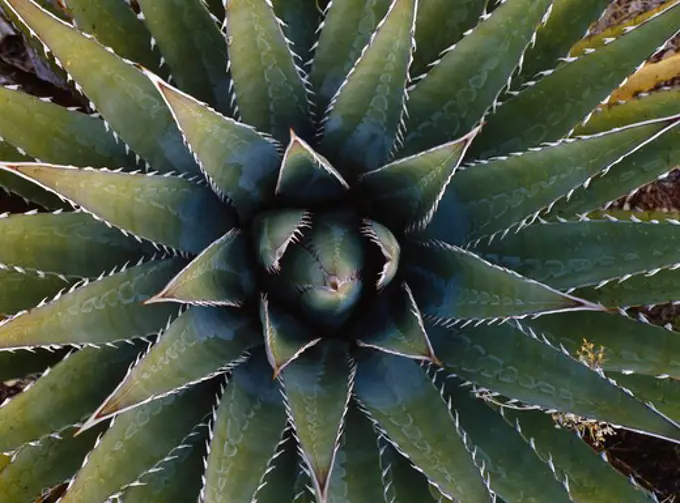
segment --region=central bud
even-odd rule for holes
[[[385,267],[376,267],[372,264],[374,256],[387,258],[381,246],[381,235],[389,232],[384,226],[367,220],[362,221],[355,213],[348,211],[326,212],[313,215],[307,211],[290,209],[265,213],[255,219],[253,231],[260,262],[267,271],[268,292],[281,301],[299,308],[305,316],[319,326],[337,329],[348,319],[360,301],[367,288],[373,291],[384,286],[395,275],[398,250],[393,258],[394,263],[388,278],[384,273]]]

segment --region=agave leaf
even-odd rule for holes
[[[0,170],[7,170],[20,175],[61,196],[75,206],[81,206],[96,217],[138,237],[192,253],[198,253],[234,225],[235,219],[227,207],[221,204],[209,188],[179,177],[118,172],[34,163],[19,163],[15,164],[0,164]]]
[[[589,25],[601,15],[610,3],[609,0],[586,1],[582,0],[559,0],[554,3],[550,16],[545,24],[537,31],[535,43],[529,47],[524,56],[520,75],[513,79],[513,87],[517,88],[520,84],[535,79],[538,72],[550,70],[557,66],[561,58],[567,56],[573,45],[580,40],[589,29]]]
[[[538,26],[545,18],[552,0],[510,0],[503,3],[486,19],[478,24],[473,31],[442,56],[438,63],[414,87],[410,94],[408,106],[409,115],[407,132],[400,156],[410,155],[450,141],[470,130],[479,122],[505,86],[518,65]]]
[[[259,327],[243,312],[223,308],[209,307],[192,307],[170,324],[159,340],[140,361],[132,368],[124,379],[94,413],[87,423],[92,424],[151,400],[156,399],[214,376],[231,368],[243,359],[245,351],[259,342]]]
[[[357,409],[356,405],[351,403],[347,412],[344,429],[330,478],[327,503],[374,503],[384,501],[383,493],[384,487],[380,466],[380,456],[376,434],[369,420]]]
[[[148,473],[135,483],[125,489],[119,499],[127,503],[147,503],[151,501],[171,501],[175,503],[195,503],[201,489],[201,478],[204,472],[204,459],[207,436],[207,427],[201,424],[182,440],[181,444],[175,448]]]
[[[630,375],[619,373],[611,373],[610,376],[621,386],[632,391],[638,398],[653,406],[675,421],[680,422],[680,379],[671,377],[667,378],[658,378],[650,376],[634,374]]]
[[[258,351],[249,362],[236,368],[223,394],[215,416],[206,467],[202,499],[206,503],[251,503],[266,471],[267,466],[281,447],[282,433],[285,427],[285,414],[278,382],[271,379],[267,362],[262,353]]]
[[[229,78],[226,70],[227,52],[227,43],[216,22],[212,17],[208,8],[202,0],[167,0],[161,3],[148,0],[140,0],[139,4],[146,24],[169,66],[178,87],[200,100],[207,102],[222,112],[228,114],[231,110],[228,94]],[[143,64],[143,60],[132,59]]]
[[[349,72],[360,55],[362,50],[369,41],[377,26],[386,13],[392,0],[346,0],[331,2],[328,5],[315,49],[312,69],[310,79],[314,93],[316,109],[318,113],[323,114]]]
[[[635,275],[622,281],[611,281],[593,286],[579,288],[574,291],[574,295],[613,309],[623,307],[650,305],[655,305],[672,302],[680,299],[680,272],[674,265],[669,268],[660,270],[653,269],[646,273]]]
[[[305,470],[299,467],[294,486],[294,491],[295,495],[293,503],[318,503],[318,500],[315,496],[313,491],[311,478]]]
[[[479,246],[475,251],[488,260],[513,270],[520,274],[555,288],[563,289],[597,284],[602,281],[619,278],[625,280],[628,276],[680,263],[680,226],[667,222],[654,223],[615,221],[582,221],[531,225],[500,240]]]
[[[677,32],[680,21],[680,4],[675,4],[649,19],[616,40],[597,50],[559,68],[505,103],[490,117],[472,149],[472,153],[476,158],[505,154],[535,146],[542,142],[555,140],[569,133],[575,124],[582,120],[602,101],[643,61]]]
[[[276,16],[271,2],[267,0],[229,0],[225,21],[231,74],[233,81],[233,91],[238,107],[237,115],[246,123],[272,135],[280,141],[285,141],[291,128],[299,132],[309,131],[308,115],[309,111],[308,92],[305,86],[305,78],[295,59],[292,49],[284,35],[280,20]]]
[[[249,259],[249,252],[246,239],[240,231],[232,230],[217,240],[209,246],[171,280],[165,288],[146,303],[161,302],[169,301],[197,305],[213,305],[240,306],[255,290],[255,279],[252,266]]]
[[[604,501],[624,501],[634,503],[650,503],[656,500],[653,496],[645,492],[612,467],[607,461],[605,453],[604,458],[597,455],[585,442],[572,432],[556,428],[555,422],[549,416],[539,411],[516,411],[511,408],[503,408],[502,413],[531,446],[539,457],[554,468],[556,478],[568,484],[571,497],[579,503],[600,503]]]
[[[34,350],[0,351],[0,382],[4,382],[9,380],[26,376],[30,374],[41,373],[62,360],[66,354],[66,350],[53,351],[44,349],[36,349]]]
[[[165,100],[197,160],[201,169],[210,182],[215,192],[233,202],[241,216],[247,218],[273,193],[279,161],[275,144],[258,133],[251,127],[225,117],[186,94],[170,86],[148,72],[147,74]]]
[[[359,180],[360,190],[364,191],[377,218],[395,228],[410,230],[418,229],[427,225],[437,210],[438,205],[468,146],[480,129],[476,127],[473,131],[461,138],[409,157],[404,158],[362,175]]]
[[[535,455],[529,444],[525,443],[518,433],[496,412],[486,406],[484,402],[471,396],[469,388],[461,388],[462,382],[455,376],[446,376],[446,372],[438,372],[434,383],[440,387],[446,400],[452,400],[452,406],[463,430],[470,436],[472,444],[476,447],[477,461],[485,467],[485,474],[489,477],[492,490],[505,501],[544,501],[568,503],[572,501],[569,492],[555,478],[548,465]],[[527,483],[526,479],[521,475],[531,474],[531,482]]]
[[[78,29],[84,32],[95,36],[100,43],[113,49],[119,56],[139,63],[149,68],[159,69],[161,64],[161,57],[158,51],[154,51],[154,44],[151,43],[152,37],[142,20],[138,18],[130,5],[119,0],[101,0],[94,2],[87,0],[68,0],[67,9]]]
[[[678,116],[653,121],[574,141],[568,140],[549,147],[526,152],[521,155],[504,157],[474,166],[459,172],[452,180],[443,198],[440,210],[441,216],[436,215],[426,235],[449,241],[462,239],[466,241],[505,230],[515,226],[521,227],[533,219],[537,213],[547,210],[557,200],[565,196],[569,198],[572,191],[583,185],[587,186],[593,177],[608,170],[619,161],[675,128],[680,122]],[[451,215],[454,210],[462,222],[455,227],[451,226]]]
[[[62,289],[69,287],[74,281],[69,281],[60,276],[53,274],[40,274],[30,271],[19,271],[15,269],[4,269],[0,267],[0,283],[3,287],[0,291],[0,316],[7,316],[12,315],[22,310],[28,309],[38,304],[44,299],[53,297]]]
[[[614,314],[598,312],[593,313],[581,312],[579,313],[562,313],[546,317],[522,320],[519,325],[527,332],[531,330],[540,338],[544,338],[556,347],[563,347],[573,355],[577,355],[584,338],[598,348],[603,347],[605,358],[601,365],[604,371],[630,371],[650,375],[671,375],[680,379],[680,335],[664,328]]]
[[[429,485],[428,479],[422,473],[415,469],[409,460],[403,456],[390,444],[382,438],[380,453],[380,465],[383,472],[383,484],[385,488],[385,499],[393,503],[408,503],[412,502],[433,503],[440,500],[435,500],[430,491],[434,486]],[[446,502],[450,501],[447,497]]]
[[[36,346],[46,347],[68,344],[102,344],[150,335],[162,329],[170,318],[176,316],[178,308],[173,304],[143,305],[143,301],[151,297],[181,268],[183,261],[179,259],[170,259],[136,266],[77,288],[44,305],[0,322],[0,349],[11,349]]]
[[[379,290],[389,285],[396,275],[398,271],[401,248],[397,239],[389,229],[380,223],[367,219],[363,221],[362,233],[374,244],[379,248],[385,262],[378,276],[378,280],[376,286]]]
[[[406,279],[423,314],[440,319],[482,319],[520,316],[531,313],[595,307],[529,279],[520,276],[513,272],[490,263],[470,252],[442,242],[432,241],[409,244],[405,249],[404,268]]]
[[[284,33],[287,38],[291,40],[294,53],[299,57],[299,63],[306,63],[312,59],[313,46],[317,38],[317,29],[321,21],[321,10],[319,9],[317,1],[301,0],[272,0],[275,14],[284,24]]]
[[[262,481],[255,495],[257,503],[268,503],[293,502],[295,498],[294,489],[296,478],[296,471],[298,468],[298,458],[297,449],[294,439],[288,435],[283,438],[285,439],[277,446],[277,455],[270,460],[267,466],[268,472],[263,476]]]
[[[140,71],[103,47],[93,39],[87,37],[39,7],[32,0],[1,0],[5,5],[45,44],[68,73],[78,84],[104,118],[120,136],[131,147],[158,171],[196,172],[197,168],[190,154],[181,141],[181,135],[173,123],[171,115],[152,86]]]
[[[375,169],[382,165],[393,150],[398,140],[406,98],[405,87],[408,81],[408,73],[414,48],[415,22],[417,0],[393,0],[386,16],[379,24],[370,40],[340,86],[329,105],[323,120],[323,136],[319,147],[335,164],[342,167],[339,171],[352,175]]]
[[[83,212],[72,213],[11,215],[0,219],[0,235],[4,236],[0,243],[0,263],[21,268],[78,277],[96,277],[103,273],[128,262],[136,262],[143,257],[151,257],[156,250],[149,243],[143,244],[132,238],[124,236],[119,230],[112,228]]]
[[[93,430],[73,439],[74,428],[71,427],[59,432],[60,437],[50,436],[41,439],[39,443],[26,445],[17,451],[8,465],[4,470],[0,469],[0,497],[2,501],[16,502],[41,501],[40,497],[46,488],[52,487],[69,479],[80,466],[84,458],[92,448],[101,430]]]
[[[557,349],[524,334],[506,323],[498,326],[482,326],[455,332],[437,327],[427,327],[437,355],[442,359],[447,370],[481,387],[528,404],[607,422],[636,431],[674,441],[680,440],[680,427],[655,412],[613,384],[601,375]]]
[[[475,26],[479,21],[480,16],[485,12],[487,0],[461,0],[457,2],[453,10],[448,0],[420,0],[418,8],[416,23],[416,42],[417,50],[414,55],[414,59],[411,69],[411,75],[418,76],[426,73],[429,66],[437,60],[442,52],[463,38],[465,32]]]
[[[47,102],[18,90],[0,86],[0,107],[3,111],[0,121],[0,137],[26,154],[43,162],[98,167],[121,167],[134,168],[136,163],[133,156],[128,155],[123,144],[117,142],[112,134],[108,132],[104,121],[80,112],[69,110],[52,102]],[[4,161],[20,160],[6,157],[0,153],[0,159]]]
[[[417,363],[411,360],[381,352],[367,351],[359,358],[355,388],[357,398],[376,423],[377,427],[385,432],[391,442],[419,468],[446,495],[471,503],[491,501],[491,497],[454,420],[432,383]]]
[[[654,63],[647,63],[629,78],[623,85],[613,92],[610,98],[611,103],[623,102],[634,98],[636,95],[650,92],[657,88],[662,87],[664,83],[672,80],[680,76],[680,56],[677,54]]]
[[[255,248],[258,253],[259,262],[270,272],[280,271],[280,263],[289,245],[299,240],[302,235],[302,229],[311,225],[310,214],[305,210],[287,209],[278,211],[265,212],[258,215],[253,222],[253,234],[255,242]]]
[[[274,371],[274,377],[278,376],[283,369],[302,354],[306,350],[319,342],[321,338],[314,338],[309,329],[287,310],[280,307],[275,303],[270,303],[266,297],[262,297],[260,304],[260,317],[264,338],[267,357],[270,364]]]
[[[65,493],[60,503],[75,503],[85,501],[104,501],[134,481],[170,453],[207,413],[210,409],[210,404],[214,396],[214,387],[209,382],[146,404],[118,416],[88,456],[86,461]]]
[[[281,372],[286,401],[287,409],[299,443],[301,455],[310,472],[314,490],[319,501],[326,503],[330,480],[350,399],[354,377],[355,368],[349,357],[346,346],[340,342],[324,341],[322,343],[310,348]]]
[[[0,196],[4,192],[21,197],[24,201],[28,201],[41,207],[48,210],[65,209],[68,205],[60,200],[57,196],[28,181],[17,175],[9,172],[0,170]],[[6,155],[10,152],[10,148],[7,144],[0,141],[0,162],[8,161],[17,162],[28,161],[33,160],[27,156],[23,156],[14,150],[19,155]]]
[[[358,322],[356,332],[358,345],[409,358],[438,362],[428,338],[419,309],[407,284],[402,284],[379,295],[377,300],[372,307]]]
[[[290,141],[284,155],[275,192],[285,201],[294,204],[309,204],[325,202],[339,198],[346,194],[350,186],[324,157],[317,153],[301,138],[291,130],[290,135]]]
[[[640,187],[655,180],[675,168],[677,159],[680,155],[680,130],[675,128],[614,165],[606,176],[596,177],[588,187],[581,187],[574,192],[570,198],[557,201],[550,214],[569,217],[607,205],[622,195],[636,190]],[[594,114],[584,126],[576,129],[576,134],[593,134],[639,121],[655,119],[680,112],[680,90],[669,90],[654,93]]]
[[[139,351],[141,347],[127,344],[118,348],[86,348],[67,357],[39,378],[33,385],[0,408],[0,453],[13,450],[28,442],[34,441],[79,422],[88,414],[105,398],[108,389],[121,379]]]

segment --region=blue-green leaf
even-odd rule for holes
[[[209,188],[183,178],[110,171],[32,163],[12,164],[0,164],[0,170],[8,170],[30,180],[64,198],[74,205],[80,206],[100,219],[136,236],[177,249],[197,253],[234,226],[235,219],[228,206],[221,204]]]
[[[281,261],[289,246],[299,240],[303,234],[303,229],[311,226],[310,214],[306,210],[286,209],[276,211],[264,212],[255,217],[253,224],[253,240],[260,264],[270,272],[278,272],[281,267]]]
[[[415,20],[417,0],[393,0],[386,16],[379,24],[367,45],[334,96],[323,119],[323,135],[320,148],[339,168],[339,172],[354,175],[375,169],[385,162],[397,143],[406,99],[405,87],[408,81],[408,73],[414,47]]]

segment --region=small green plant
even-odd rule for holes
[[[0,408],[0,502],[25,503],[48,492],[64,503],[141,502],[318,503],[537,502],[648,502],[656,499],[615,470],[570,430],[556,428],[553,413],[680,442],[679,382],[680,371],[680,335],[626,315],[626,308],[679,299],[680,225],[672,219],[641,220],[635,213],[589,213],[669,172],[680,158],[680,92],[671,90],[600,109],[615,88],[679,29],[680,6],[676,3],[579,58],[565,57],[609,2],[602,0],[335,0],[314,5],[310,0],[163,0],[61,0],[0,0],[6,15],[89,103],[86,110],[70,110],[11,88],[0,88],[0,185],[44,210],[0,217],[0,381],[39,372],[37,381]]]

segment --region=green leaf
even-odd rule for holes
[[[276,211],[264,212],[254,218],[252,232],[255,246],[260,264],[270,272],[278,272],[281,266],[280,262],[289,246],[297,241],[302,237],[303,229],[311,226],[310,214],[306,210],[286,209]]]
[[[18,450],[11,462],[4,470],[0,468],[0,497],[2,501],[15,502],[41,501],[40,497],[46,488],[52,487],[69,479],[80,466],[84,458],[91,449],[101,431],[93,430],[77,437],[73,438],[74,428],[68,428],[59,433],[61,439],[51,436],[43,438],[36,444],[27,445]]]
[[[426,235],[449,241],[462,239],[466,241],[499,232],[515,226],[521,227],[536,217],[539,212],[546,211],[556,201],[564,197],[569,198],[571,193],[581,186],[587,186],[592,178],[599,174],[604,173],[619,161],[679,125],[678,116],[633,126],[607,133],[577,140],[566,140],[554,145],[508,157],[504,157],[471,167],[456,173],[443,197],[439,215],[435,215],[431,228],[425,231]],[[450,215],[455,211],[461,221],[452,228]]]
[[[418,8],[416,23],[416,44],[417,50],[414,55],[414,59],[411,69],[411,75],[418,76],[427,73],[429,65],[437,60],[443,51],[462,39],[466,31],[478,24],[480,16],[484,13],[487,0],[458,0],[452,10],[450,0],[420,0]]]
[[[607,374],[612,378],[621,386],[632,391],[638,399],[651,404],[662,413],[676,422],[680,422],[680,379],[671,377],[665,378],[658,378],[650,376],[634,374],[630,375],[615,373]]]
[[[383,267],[378,275],[378,279],[376,286],[379,290],[389,285],[396,275],[398,271],[401,252],[401,248],[397,239],[389,229],[380,223],[367,219],[363,220],[362,232],[372,243],[378,247],[383,257],[384,261]]]
[[[155,70],[159,69],[161,62],[161,55],[153,49],[152,38],[144,23],[136,15],[134,11],[127,2],[119,0],[99,0],[95,2],[88,0],[68,0],[67,8],[74,21],[74,25],[80,30],[96,37],[98,42],[113,49],[120,56],[129,60],[137,62]]]
[[[235,369],[232,378],[228,383],[215,415],[213,430],[205,472],[205,482],[202,495],[204,503],[251,503],[269,464],[280,449],[286,419],[278,381],[271,379],[267,362],[262,353],[258,352],[248,363]]]
[[[126,344],[118,348],[86,348],[66,358],[45,373],[28,389],[16,396],[0,409],[0,453],[13,450],[28,442],[34,441],[81,421],[106,397],[108,391],[122,378],[141,348],[136,346]]]
[[[377,435],[370,422],[357,408],[355,404],[351,403],[346,415],[343,433],[330,477],[327,503],[375,503],[384,501],[383,493],[384,487],[380,464],[380,454],[378,448]],[[419,503],[426,503],[414,499]]]
[[[4,382],[11,379],[20,378],[31,374],[44,372],[46,369],[56,364],[62,360],[66,354],[66,350],[55,351],[43,349],[33,349],[29,350],[5,351],[0,351],[0,382]]]
[[[165,288],[146,303],[164,302],[169,301],[197,305],[209,305],[240,306],[256,290],[255,280],[246,239],[239,230],[232,230],[211,244],[171,280]]]
[[[15,214],[0,219],[0,235],[4,236],[0,243],[0,263],[20,268],[70,276],[94,278],[126,263],[136,262],[143,257],[151,257],[156,250],[148,243],[143,244],[130,237],[124,236],[118,229],[112,228],[83,212],[49,214],[44,213],[19,215]]]
[[[0,137],[26,154],[43,162],[95,167],[134,168],[136,164],[133,156],[127,155],[124,144],[116,142],[115,137],[106,129],[105,122],[81,112],[73,111],[53,103],[47,102],[18,90],[0,86],[0,107],[3,111],[0,121]],[[9,158],[0,153],[0,159],[7,161],[20,160]]]
[[[301,0],[272,0],[275,14],[284,24],[283,30],[285,35],[292,43],[294,54],[298,56],[300,63],[306,63],[312,58],[313,50],[312,48],[317,39],[317,29],[321,21],[321,10],[319,9],[317,1]]]
[[[404,454],[446,495],[470,503],[491,501],[491,497],[466,443],[457,428],[449,410],[423,369],[414,361],[385,353],[372,351],[363,353],[359,359],[355,387],[357,399],[393,444]]]
[[[277,303],[270,303],[266,297],[262,297],[260,304],[260,317],[265,344],[265,348],[268,360],[274,371],[274,377],[278,376],[283,369],[302,354],[306,350],[319,342],[322,337],[314,338],[310,330],[285,308],[280,307]]]
[[[202,0],[167,0],[161,3],[148,0],[140,0],[139,4],[146,24],[169,66],[174,80],[179,88],[198,99],[209,103],[227,115],[231,110],[228,93],[229,79],[226,69],[227,53],[226,41],[216,22],[211,16],[207,6]]]
[[[409,157],[401,159],[364,174],[359,179],[359,188],[366,194],[371,206],[371,210],[378,219],[395,228],[411,231],[425,227],[436,213],[439,203],[467,148],[480,129],[476,128],[464,137]]]
[[[314,54],[313,64],[309,79],[312,85],[317,113],[321,115],[327,110],[329,104],[372,36],[378,24],[387,12],[392,0],[346,0],[339,2],[329,2]]]
[[[277,455],[270,460],[267,466],[268,472],[263,476],[262,483],[257,491],[255,495],[257,503],[280,503],[281,501],[290,502],[294,501],[295,497],[294,493],[295,491],[296,471],[298,468],[298,456],[297,449],[294,438],[290,435],[285,434],[284,439],[277,447]],[[288,428],[287,432],[292,431]]]
[[[356,333],[358,345],[413,359],[437,361],[424,327],[420,311],[407,284],[403,283],[394,288],[380,294],[370,310],[357,323]]]
[[[436,327],[427,327],[436,353],[444,363],[447,370],[479,386],[531,405],[607,422],[640,432],[675,441],[680,440],[680,427],[664,418],[614,385],[604,377],[580,362],[566,355],[558,349],[524,334],[506,323],[498,326],[467,327],[461,331],[453,331]]]
[[[423,314],[443,320],[458,319],[483,319],[521,316],[525,314],[569,309],[594,308],[573,297],[568,296],[534,281],[520,276],[513,272],[490,263],[471,252],[442,242],[430,241],[409,244],[405,249],[404,268],[407,281]]]
[[[516,411],[511,408],[502,408],[501,412],[533,448],[536,454],[546,463],[551,463],[555,470],[555,476],[562,481],[568,482],[571,497],[578,503],[601,503],[605,501],[624,501],[632,503],[650,503],[657,500],[633,484],[604,459],[598,455],[593,449],[573,432],[563,429],[558,429],[550,416],[540,411]]]
[[[102,437],[96,447],[89,454],[87,460],[62,498],[61,503],[71,503],[103,501],[137,479],[174,449],[191,430],[209,413],[215,387],[206,383],[156,401],[140,406],[117,417],[114,423]]]
[[[151,84],[140,71],[113,53],[108,51],[95,40],[87,37],[42,9],[30,0],[1,0],[5,5],[45,44],[72,77],[76,81],[104,118],[128,145],[157,170],[165,172],[172,171],[195,173],[197,168],[188,151],[182,143],[180,133],[174,125],[171,115]]]
[[[159,398],[180,389],[212,377],[227,370],[240,362],[244,357],[244,352],[261,341],[259,328],[245,312],[230,309],[211,307],[192,307],[181,315],[167,328],[158,341],[134,367],[92,416],[88,422],[92,424],[151,400]]]
[[[538,337],[544,338],[556,347],[563,347],[573,355],[577,355],[584,338],[598,348],[604,348],[604,360],[600,365],[605,372],[614,371],[630,371],[650,375],[671,375],[680,379],[680,334],[642,321],[637,321],[620,315],[600,312],[581,312],[579,313],[562,313],[544,317],[522,320],[519,325],[526,331],[533,330]]]
[[[386,440],[382,438],[380,454],[380,465],[383,472],[383,483],[385,487],[385,500],[394,503],[409,503],[413,502],[430,503],[441,502],[445,500],[435,500],[430,492],[433,487],[429,483],[427,478],[413,466],[409,460],[403,456]],[[447,497],[446,502],[450,501]]]
[[[291,128],[299,132],[308,131],[309,98],[302,72],[295,60],[293,52],[283,32],[280,20],[276,17],[272,4],[267,0],[230,0],[226,13],[226,30],[231,74],[233,81],[233,91],[238,108],[237,114],[244,122],[272,135],[280,141],[285,141]]]
[[[594,286],[579,288],[574,291],[574,295],[602,305],[609,308],[613,308],[648,305],[654,305],[672,302],[680,300],[680,273],[674,264],[671,268],[658,270],[653,269],[647,273],[635,275],[620,282],[616,280]]]
[[[344,196],[349,188],[348,183],[343,178],[324,157],[314,151],[303,139],[299,137],[291,130],[290,141],[284,155],[275,192],[287,203],[300,204],[322,203]]]
[[[445,372],[439,372],[437,376],[436,384],[441,387],[445,400],[451,400],[462,430],[468,434],[475,448],[477,462],[485,467],[485,475],[489,477],[491,489],[505,501],[544,501],[568,503],[572,502],[569,493],[555,478],[548,465],[535,455],[531,447],[521,437],[497,412],[486,406],[484,402],[471,396],[469,388],[461,388],[462,382],[454,376],[446,376]],[[531,473],[531,482],[527,483],[524,477]]]
[[[450,141],[470,130],[478,124],[516,69],[538,26],[544,19],[552,0],[510,0],[503,3],[486,19],[478,24],[470,34],[466,36],[441,57],[437,65],[432,68],[423,79],[417,82],[409,95],[407,129],[401,156],[410,155]]]
[[[120,499],[126,503],[142,503],[171,501],[175,503],[195,503],[201,490],[201,478],[204,473],[204,467],[203,462],[207,437],[207,429],[203,424],[195,428],[184,440],[181,444],[171,451],[166,458],[157,464],[154,471],[142,477],[139,484],[132,485],[123,492]]]
[[[209,188],[183,178],[120,172],[31,163],[0,164],[0,169],[16,173],[63,197],[73,204],[80,206],[100,219],[136,236],[155,242],[192,253],[198,253],[234,225],[235,220],[227,206],[221,204]]]
[[[260,134],[251,127],[225,117],[188,95],[170,86],[151,74],[147,73],[172,112],[173,116],[196,158],[202,171],[217,194],[233,203],[241,216],[247,218],[264,202],[272,197],[279,165],[279,156],[274,142]]]
[[[529,47],[524,56],[520,75],[513,79],[513,87],[517,88],[522,83],[535,79],[537,72],[551,70],[558,65],[560,58],[567,56],[573,45],[581,39],[588,30],[591,23],[595,21],[605,10],[610,3],[610,0],[559,0],[554,3],[549,17],[546,23],[537,31],[535,43]]]
[[[629,193],[648,183],[652,182],[674,168],[680,155],[680,129],[675,128],[644,147],[628,156],[613,166],[606,176],[596,177],[587,188],[583,187],[576,190],[569,200],[563,199],[557,202],[552,209],[551,214],[570,218],[574,215],[581,214],[608,204],[622,195]],[[654,93],[602,111],[594,114],[585,126],[576,129],[576,134],[594,134],[636,122],[656,119],[680,112],[680,90],[668,90]]]
[[[555,288],[563,289],[597,284],[603,281],[620,278],[680,263],[680,225],[664,222],[657,223],[614,221],[582,221],[531,225],[516,233],[511,233],[501,240],[496,240],[488,244],[482,243],[475,251],[488,260],[513,270],[520,274]]]
[[[69,205],[62,201],[55,195],[30,182],[15,174],[5,171],[0,170],[0,196],[5,192],[14,195],[48,210],[66,209]],[[0,141],[0,162],[23,162],[32,160],[29,156],[25,156],[21,154],[7,143]]]
[[[301,457],[309,469],[314,490],[319,501],[326,501],[332,472],[349,403],[355,369],[349,358],[346,345],[342,343],[326,340],[320,344],[310,348],[284,369],[281,373],[289,419],[293,425],[299,444]]]
[[[7,269],[0,267],[0,283],[3,287],[0,291],[0,316],[8,316],[35,306],[45,299],[54,297],[60,290],[68,287],[75,281],[69,281],[55,274],[41,274],[31,271],[19,271],[13,268]]]
[[[668,39],[674,35],[680,23],[680,5],[676,3],[609,44],[570,63],[564,64],[555,71],[503,104],[494,115],[490,116],[471,152],[475,158],[505,154],[526,149],[544,142],[558,139],[569,133],[576,123],[582,120],[622,82],[641,62],[645,60]]]
[[[336,165],[341,166],[340,172],[354,175],[378,168],[388,157],[399,140],[406,98],[405,88],[408,81],[408,73],[414,47],[415,21],[417,0],[394,0],[385,16],[331,101],[323,119],[323,136],[319,147]]]
[[[33,346],[47,347],[68,344],[102,344],[151,335],[162,329],[170,318],[175,317],[178,309],[174,304],[142,305],[143,301],[151,297],[181,268],[183,261],[179,259],[169,259],[136,266],[77,288],[44,305],[12,318],[0,322],[0,349],[11,349]]]

